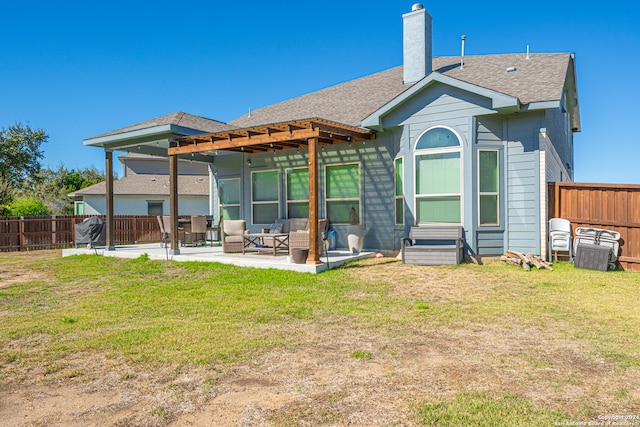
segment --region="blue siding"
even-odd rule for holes
[[[548,137],[559,156],[565,168],[569,164],[568,170],[571,175],[571,179],[573,179],[573,133],[571,129],[570,118],[568,113],[559,108],[547,110],[545,115],[546,123],[546,128]]]
[[[319,153],[319,217],[325,217],[324,193],[325,165],[359,162],[361,166],[361,222],[365,230],[364,248],[369,249],[399,249],[399,238],[408,235],[408,228],[414,224],[414,158],[413,147],[418,136],[427,129],[435,125],[448,126],[460,134],[462,141],[463,193],[463,224],[468,247],[472,253],[487,254],[500,254],[509,249],[540,254],[540,180],[539,141],[540,129],[547,124],[547,118],[543,112],[522,113],[517,115],[499,115],[490,109],[489,99],[436,83],[384,117],[385,131],[378,134],[375,141],[349,145],[325,146]],[[250,179],[252,170],[277,169],[280,173],[280,217],[285,217],[286,209],[284,174],[287,168],[307,166],[307,150],[290,150],[282,152],[221,157],[212,167],[219,177],[241,176],[243,189],[242,214],[247,220],[249,229],[261,228],[251,224],[251,202]],[[500,155],[501,188],[500,192],[501,210],[499,227],[477,227],[477,152],[479,148],[498,148]],[[405,211],[405,225],[395,227],[393,161],[398,155],[404,157]],[[336,225],[338,248],[346,248],[346,226]],[[245,163],[249,156],[251,165]]]
[[[411,139],[415,141],[416,134],[431,126],[445,124],[454,128],[466,138],[470,140],[470,117],[478,115],[492,113],[490,100],[483,97],[438,83],[431,86],[424,92],[414,97],[397,110],[390,113],[382,119],[385,127],[389,127],[410,124],[410,125],[421,124],[420,128],[412,126]]]
[[[345,144],[334,146],[326,146],[319,151],[318,167],[319,217],[325,218],[325,165],[360,162],[361,213],[360,221],[365,231],[364,249],[394,249],[396,236],[394,228],[394,185],[393,178],[394,140],[399,138],[400,132],[388,131],[377,135],[377,140],[365,144],[355,143],[350,146]],[[282,152],[245,155],[245,160],[241,163],[243,184],[242,215],[247,221],[247,227],[252,231],[258,231],[263,226],[251,224],[251,171],[278,169],[280,176],[280,218],[286,218],[286,189],[284,176],[287,168],[308,167],[308,150],[302,148],[299,152],[292,150]],[[337,248],[347,248],[346,225],[332,225],[337,233]],[[221,170],[231,174],[232,168],[222,167]],[[251,158],[251,166],[246,166],[246,158]]]
[[[486,145],[490,146],[501,145],[503,144],[503,139],[502,135],[503,131],[503,121],[502,117],[496,117],[491,116],[487,117],[479,117],[477,120],[477,136],[476,140],[478,145]]]
[[[497,231],[477,231],[477,253],[481,255],[489,255],[502,254],[505,252],[504,245],[504,233],[501,229]]]
[[[541,114],[530,114],[508,119],[507,124],[507,171],[506,175],[507,193],[507,248],[513,250],[540,254],[540,216],[539,155],[538,136],[543,117]]]
[[[503,136],[504,120],[502,116],[486,116],[476,118],[476,144],[477,148],[497,149],[499,153],[500,186],[499,197],[500,204],[499,209],[499,225],[494,227],[479,227],[477,214],[478,206],[478,192],[477,173],[474,169],[474,193],[473,208],[474,216],[473,221],[477,230],[475,234],[476,241],[475,246],[477,253],[481,255],[492,255],[505,253],[505,214],[506,187],[505,183],[506,179],[505,167],[506,163],[503,155],[505,144],[503,140]],[[474,153],[474,159],[473,164],[477,166],[477,149]]]
[[[417,139],[424,131],[433,126],[446,126],[452,128],[461,136],[463,177],[462,186],[463,208],[463,224],[468,247],[475,253],[474,225],[475,183],[474,148],[471,142],[475,139],[474,116],[493,114],[490,100],[484,97],[438,83],[433,85],[384,117],[383,122],[385,126],[402,126],[402,142],[399,152],[394,156],[404,156],[405,198],[406,202],[405,227],[403,236],[407,236],[409,227],[415,223],[414,207],[415,199],[415,169],[413,148]]]

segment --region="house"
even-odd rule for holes
[[[134,153],[130,153],[117,158],[123,165],[124,177],[113,182],[114,208],[114,215],[169,215],[169,170],[167,158]],[[180,208],[179,215],[208,215],[210,211],[210,187],[209,170],[207,165],[183,160],[181,165],[178,192],[180,200]],[[106,182],[101,182],[68,194],[74,201],[74,215],[106,215]]]
[[[507,54],[472,56],[432,57],[432,18],[422,5],[417,4],[403,16],[403,65],[252,111],[226,124],[227,128],[159,141],[133,135],[124,146],[107,136],[84,141],[87,145],[152,152],[162,147],[177,175],[177,158],[188,158],[208,164],[211,170],[213,214],[228,218],[243,218],[254,232],[279,218],[294,217],[327,218],[337,233],[337,247],[347,247],[347,229],[354,212],[364,230],[364,248],[379,250],[398,250],[411,225],[463,225],[468,255],[501,254],[507,249],[540,254],[546,250],[546,182],[573,180],[573,133],[581,131],[574,55],[570,53]]]

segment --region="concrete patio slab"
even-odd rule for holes
[[[358,254],[353,254],[347,251],[331,251],[321,257],[321,264],[314,265],[310,264],[294,264],[286,254],[275,256],[264,253],[238,254],[223,253],[221,246],[180,247],[180,254],[171,254],[169,250],[156,243],[151,244],[145,244],[116,246],[115,250],[107,250],[103,247],[89,248],[79,248],[63,249],[62,257],[84,254],[93,254],[123,258],[134,259],[146,254],[151,260],[167,260],[179,262],[216,262],[244,267],[263,268],[270,268],[315,274],[338,267],[349,261],[376,256],[374,251],[364,251]]]

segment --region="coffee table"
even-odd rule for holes
[[[243,255],[247,252],[272,252],[275,257],[278,251],[285,251],[288,255],[289,249],[289,235],[285,233],[252,233],[252,234],[243,234]],[[272,246],[268,246],[264,244],[266,238],[272,242]]]

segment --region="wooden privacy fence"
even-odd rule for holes
[[[75,226],[90,216],[34,216],[30,217],[0,217],[0,251],[4,252],[15,251],[23,251],[45,249],[57,249],[73,247],[75,238]],[[114,244],[131,244],[147,242],[156,242],[161,240],[161,233],[156,216],[123,216],[114,216]],[[106,216],[100,216],[104,221]]]
[[[591,227],[612,230],[620,233],[620,252],[618,257],[619,265],[622,269],[640,272],[640,185],[573,183],[558,182],[548,184],[549,218],[556,217],[564,218],[570,221],[574,232],[577,227]]]

